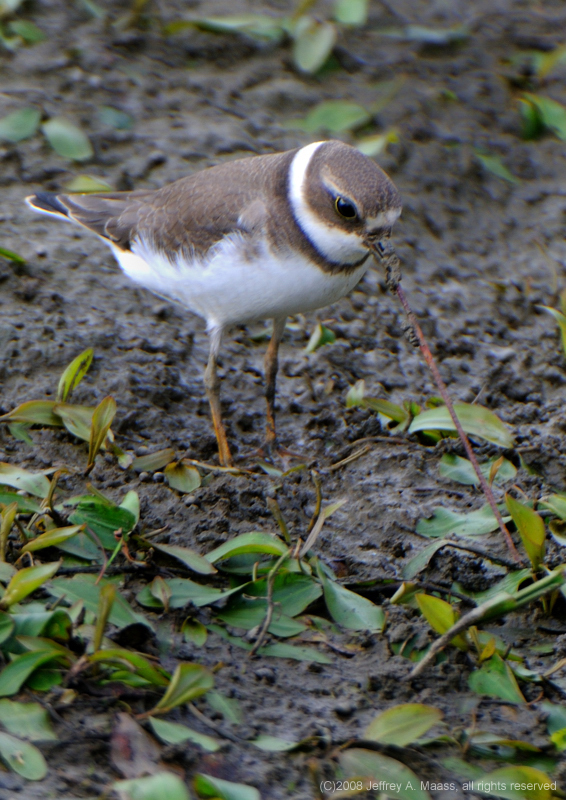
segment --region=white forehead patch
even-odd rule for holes
[[[368,231],[375,230],[381,228],[391,228],[400,216],[402,209],[398,207],[381,212],[375,217],[370,218],[368,217],[365,224]]]
[[[290,167],[289,184],[289,199],[292,211],[296,221],[303,232],[319,253],[331,262],[342,264],[352,264],[361,260],[367,253],[367,249],[363,244],[362,238],[356,233],[349,233],[336,226],[331,225],[317,215],[316,210],[309,205],[306,199],[306,174],[311,160],[315,152],[325,142],[315,142],[300,149],[294,157]]]

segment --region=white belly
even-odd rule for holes
[[[232,325],[301,313],[330,305],[351,291],[360,280],[368,268],[367,262],[349,273],[328,274],[299,254],[289,254],[287,258],[278,257],[262,246],[260,252],[250,253],[250,248],[239,234],[224,239],[206,261],[178,257],[173,263],[162,253],[156,252],[143,243],[134,243],[133,252],[120,250],[112,245],[113,251],[123,271],[133,280],[149,290],[178,302],[206,320],[208,329],[228,327]]]

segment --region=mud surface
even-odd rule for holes
[[[22,16],[32,19],[49,36],[45,42],[3,56],[1,115],[33,102],[49,116],[63,115],[83,125],[97,152],[91,163],[77,166],[55,154],[40,136],[0,150],[0,244],[27,259],[25,268],[0,258],[0,405],[3,413],[27,400],[53,397],[61,371],[84,347],[95,347],[95,361],[75,399],[93,406],[110,393],[118,401],[117,440],[134,455],[167,447],[204,462],[216,461],[216,445],[201,381],[208,348],[202,321],[130,284],[95,237],[27,211],[22,198],[35,190],[61,190],[75,175],[89,173],[119,189],[159,187],[185,174],[226,160],[289,149],[314,139],[287,125],[322,99],[347,98],[369,105],[378,82],[403,74],[405,81],[369,132],[397,128],[400,140],[378,159],[403,194],[404,212],[395,232],[406,292],[421,319],[454,399],[487,405],[514,429],[518,454],[538,475],[521,468],[515,480],[527,494],[566,489],[565,368],[555,324],[539,305],[555,305],[566,278],[564,143],[551,135],[524,142],[516,98],[525,87],[566,103],[563,68],[532,84],[512,59],[532,48],[546,51],[562,42],[566,12],[559,2],[393,3],[372,2],[366,28],[340,32],[336,69],[318,78],[301,76],[293,69],[289,48],[191,30],[165,39],[159,28],[187,13],[284,12],[292,5],[284,1],[160,3],[148,6],[146,27],[121,30],[92,17],[78,4],[45,0],[25,6]],[[198,770],[256,786],[264,798],[317,798],[316,778],[333,775],[332,747],[359,736],[377,711],[411,700],[441,707],[451,733],[471,725],[539,746],[548,742],[540,702],[521,707],[483,700],[467,688],[472,660],[452,647],[445,662],[411,683],[402,681],[412,664],[389,647],[420,632],[424,643],[433,635],[413,607],[387,605],[406,561],[428,543],[414,533],[417,520],[441,505],[463,513],[484,503],[478,491],[438,477],[439,450],[402,435],[389,441],[373,412],[345,408],[347,388],[363,378],[369,395],[422,403],[436,391],[420,355],[403,336],[404,316],[376,266],[350,296],[329,309],[294,320],[282,343],[277,419],[282,442],[302,455],[309,468],[280,481],[263,474],[216,477],[188,499],[159,483],[120,469],[112,458],[100,458],[89,480],[116,499],[131,487],[140,492],[144,531],[168,526],[160,541],[187,545],[204,552],[240,532],[277,529],[266,500],[275,495],[293,535],[304,535],[316,503],[310,468],[321,474],[324,501],[349,500],[327,523],[315,549],[348,586],[374,581],[364,593],[389,612],[384,636],[336,635],[335,646],[358,643],[354,658],[334,651],[329,667],[266,657],[252,660],[214,635],[201,650],[170,636],[175,619],[165,616],[158,627],[170,670],[179,659],[224,666],[216,673],[217,689],[240,700],[245,719],[219,753],[207,755],[183,746],[164,754],[191,775]],[[123,707],[120,700],[83,695],[71,708],[57,708],[60,743],[44,747],[51,773],[41,784],[25,783],[12,773],[0,772],[0,798],[97,798],[119,776],[110,763],[108,742],[113,713]],[[264,329],[238,330],[224,344],[221,361],[224,412],[233,449],[240,456],[261,445],[265,418],[262,384],[263,343],[251,337]],[[86,446],[53,429],[33,431],[34,448],[0,428],[0,459],[36,470],[63,465],[71,469],[62,486],[71,493],[84,490]],[[473,554],[444,549],[418,578],[448,588],[454,580],[473,591],[490,587],[506,569]],[[379,36],[382,28],[412,23],[444,28],[467,21],[470,37],[460,44],[433,47]],[[320,744],[307,752],[267,755],[245,743],[261,732],[295,740],[317,735]],[[454,780],[440,762],[458,749],[448,745],[410,763],[424,780]],[[537,611],[511,619],[510,642],[531,634],[557,645],[551,664],[560,658],[560,640],[538,628]],[[500,157],[519,182],[511,184],[484,169],[475,155],[482,148]],[[109,104],[134,118],[132,130],[117,131],[101,123],[96,110]],[[317,319],[332,328],[338,339],[307,356],[303,350]],[[477,541],[495,557],[510,558],[498,534]],[[430,793],[436,799],[480,797],[458,788]],[[366,452],[341,468],[330,467],[362,447]],[[552,623],[558,634],[566,632],[560,604]],[[546,698],[560,702],[559,684],[544,688]],[[524,683],[527,700],[537,699],[541,688]],[[200,727],[183,709],[170,717]],[[116,20],[121,4],[101,3]],[[132,581],[123,590],[130,599],[139,585]],[[497,451],[484,445],[481,457]]]

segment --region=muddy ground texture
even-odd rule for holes
[[[562,43],[566,12],[562,3],[488,2],[464,3],[372,2],[366,28],[340,32],[336,69],[319,77],[300,76],[292,66],[289,48],[193,30],[165,39],[159,28],[183,13],[288,12],[291,3],[214,0],[150,5],[145,29],[117,30],[73,3],[45,0],[26,4],[20,16],[31,19],[48,35],[45,42],[2,56],[1,114],[34,103],[49,116],[64,115],[81,124],[95,146],[95,158],[82,166],[55,155],[41,136],[0,150],[0,245],[26,258],[25,268],[0,258],[0,407],[4,413],[26,400],[53,397],[61,370],[87,346],[96,349],[93,366],[74,396],[92,406],[111,393],[119,406],[114,429],[120,446],[136,455],[171,446],[178,455],[215,463],[216,445],[201,381],[208,346],[202,321],[131,285],[96,238],[28,212],[22,198],[35,190],[60,190],[78,173],[101,177],[118,189],[154,187],[224,160],[290,149],[315,139],[287,125],[325,98],[372,102],[375,83],[403,74],[407,80],[368,131],[397,128],[400,140],[378,159],[402,192],[404,211],[395,233],[407,295],[420,315],[454,399],[484,403],[513,428],[518,453],[538,475],[520,469],[515,482],[530,496],[566,488],[565,363],[555,323],[538,306],[557,304],[557,293],[566,286],[564,143],[549,135],[535,141],[522,141],[512,57],[535,47],[544,52]],[[278,398],[280,438],[321,474],[324,501],[349,500],[326,524],[315,550],[349,586],[374,580],[366,595],[386,608],[389,623],[382,637],[341,633],[334,644],[364,644],[352,658],[334,651],[328,667],[274,658],[249,659],[215,635],[201,649],[170,636],[179,619],[164,615],[158,623],[162,641],[173,641],[161,663],[171,671],[180,659],[222,666],[215,675],[217,689],[240,700],[245,719],[219,752],[209,756],[187,745],[163,753],[189,777],[198,770],[258,787],[263,798],[317,798],[312,775],[333,775],[332,747],[359,735],[378,711],[409,700],[438,706],[451,732],[470,725],[542,746],[548,741],[540,703],[519,707],[481,698],[467,688],[472,662],[453,647],[444,661],[413,682],[403,682],[411,661],[391,653],[390,645],[420,633],[424,642],[433,638],[425,621],[411,607],[387,605],[403,565],[428,542],[415,533],[416,522],[440,505],[463,512],[483,505],[479,492],[438,477],[439,450],[407,436],[390,443],[373,412],[345,408],[347,388],[363,378],[369,394],[396,401],[423,400],[437,393],[419,354],[403,336],[404,318],[377,265],[350,296],[333,307],[294,321],[282,345]],[[276,496],[293,536],[304,535],[316,497],[308,469],[278,481],[262,473],[239,477],[218,475],[189,498],[117,465],[110,456],[100,458],[89,480],[117,500],[131,487],[140,493],[144,531],[168,526],[160,541],[187,545],[204,552],[239,533],[254,530],[277,531],[266,498]],[[109,760],[109,732],[120,701],[83,692],[70,708],[58,707],[60,743],[43,746],[51,771],[42,783],[26,783],[12,773],[0,771],[0,798],[96,798],[119,776]],[[265,417],[262,384],[263,343],[251,339],[257,328],[237,330],[222,349],[222,393],[229,438],[237,456],[261,445]],[[71,494],[85,490],[86,447],[64,432],[34,429],[33,448],[1,429],[0,460],[37,470],[64,464],[72,470],[61,482]],[[505,567],[468,553],[444,549],[418,578],[448,588],[455,579],[468,590],[486,589],[505,573]],[[532,608],[493,627],[515,643],[534,638],[556,645],[550,664],[565,656],[566,617],[560,602],[550,618]],[[472,35],[459,45],[432,47],[380,37],[380,28],[411,23],[445,27],[468,20]],[[267,754],[245,744],[260,732],[296,740],[318,734],[320,744],[303,753]],[[440,758],[458,752],[447,745],[410,764],[425,780],[451,780]],[[499,156],[520,182],[512,185],[480,167],[473,148],[484,148]],[[131,130],[117,131],[99,122],[97,108],[111,104],[135,118]],[[317,319],[335,330],[337,341],[305,356],[304,347]],[[566,103],[565,71],[558,69],[545,81],[544,93]],[[499,535],[481,537],[481,546],[497,557],[509,558]],[[357,449],[361,438],[372,445],[364,455],[340,469],[328,469]],[[184,709],[169,717],[212,734]],[[544,696],[556,702],[564,701],[559,674]],[[458,789],[431,793],[434,798],[480,797]],[[122,589],[132,603],[141,580],[132,578]],[[538,698],[539,686],[523,684],[528,701]],[[103,3],[112,22],[121,4]],[[549,565],[562,559],[551,542]],[[483,445],[481,457],[497,451]]]

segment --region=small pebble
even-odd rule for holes
[[[138,477],[139,477],[140,482],[148,482],[151,478],[150,474],[149,473],[144,471],[140,473]]]
[[[186,506],[190,506],[196,504],[197,502],[197,498],[193,495],[188,495],[183,498],[183,501]]]
[[[276,679],[276,675],[275,671],[271,668],[267,667],[261,667],[254,671],[255,676],[259,679],[265,681],[270,684],[274,684]]]
[[[352,699],[348,699],[337,702],[334,707],[334,711],[338,716],[343,717],[348,717],[352,715],[356,709],[356,704]]]
[[[165,477],[163,472],[155,472],[153,475],[153,481],[157,483],[160,483],[164,481]]]

